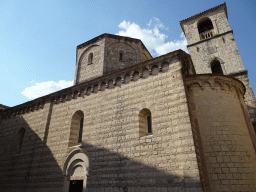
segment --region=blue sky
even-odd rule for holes
[[[11,107],[26,102],[35,98],[66,87],[71,85],[74,78],[76,55],[76,46],[97,36],[104,33],[117,34],[140,38],[154,57],[180,48],[186,50],[186,44],[179,21],[223,3],[224,1],[216,0],[212,1],[194,0],[185,1],[183,0],[176,1],[172,0],[156,1],[145,0],[135,1],[122,1],[118,0],[98,1],[75,0],[71,1],[61,0],[62,1],[48,0],[40,1],[0,0],[0,91],[0,103]],[[245,67],[249,72],[249,77],[255,93],[256,90],[256,77],[255,73],[256,49],[256,1],[242,0],[226,0],[227,6],[229,22],[231,27],[234,31],[234,36]]]

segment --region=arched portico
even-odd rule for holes
[[[89,170],[89,160],[88,156],[81,150],[79,149],[71,152],[67,157],[64,164],[63,170],[64,178],[65,176],[64,183],[63,192],[72,192],[72,188],[77,187],[80,189],[75,191],[87,192],[86,191],[87,177]]]

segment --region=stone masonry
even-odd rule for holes
[[[73,188],[81,192],[121,192],[125,186],[129,192],[177,192],[256,191],[256,139],[252,122],[255,123],[255,98],[231,31],[227,19],[226,5],[222,4],[214,8],[182,21],[181,25],[188,41],[188,48],[191,55],[179,50],[154,58],[150,54],[140,40],[108,34],[103,34],[78,46],[77,51],[75,79],[73,86],[13,107],[2,107],[0,113],[0,192],[71,192]],[[204,17],[210,17],[213,27],[207,39],[202,39],[197,29],[197,22],[206,21]],[[224,74],[217,74],[212,71],[212,61],[218,61]]]
[[[74,84],[80,83],[86,81],[96,78],[133,65],[152,58],[151,54],[148,51],[140,40],[126,37],[117,36],[109,34],[103,34],[89,41],[82,44],[77,47],[77,64],[75,79]],[[93,53],[93,62],[88,64],[88,57],[90,53]],[[124,55],[121,61],[119,57],[119,52]]]
[[[229,25],[227,17],[227,9],[225,3],[221,5],[189,18],[180,22],[188,43],[188,49],[192,59],[197,74],[212,73],[211,68],[211,62],[215,60],[219,61],[221,65],[224,75],[229,75],[237,78],[243,82],[246,87],[245,100],[247,107],[249,111],[251,120],[254,126],[256,132],[256,100],[248,78],[247,71],[245,69],[237,47],[233,33]],[[200,36],[198,30],[198,24],[206,18],[208,18],[212,21],[213,27],[213,37],[204,40],[200,40]]]

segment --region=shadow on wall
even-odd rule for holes
[[[9,192],[13,191],[17,192],[38,191],[46,190],[44,191],[61,191],[63,187],[63,180],[62,171],[50,150],[46,145],[43,148],[43,140],[34,132],[23,118],[20,116],[2,120],[0,122],[0,140],[1,144],[0,151],[0,192]],[[43,139],[44,131],[42,127],[38,126],[38,132],[40,132]],[[20,134],[20,130],[25,130],[23,135]],[[36,121],[40,122],[40,119]]]
[[[55,159],[56,155],[52,153],[51,147],[43,144],[47,139],[43,135],[51,135],[51,132],[45,134],[43,127],[35,132],[42,133],[40,136],[31,129],[26,121],[20,116],[0,121],[1,132],[0,143],[1,141],[0,168],[0,192],[9,192],[13,191],[18,192],[42,191],[53,192],[63,192],[64,179],[63,170],[59,165],[64,163],[65,159]],[[160,167],[159,164],[152,165],[133,160],[118,153],[100,147],[96,147],[87,143],[83,142],[80,146],[69,148],[67,140],[65,150],[61,151],[67,156],[72,151],[79,149],[85,153],[89,159],[89,172],[87,176],[87,180],[86,191],[100,192],[109,191],[107,192],[118,191],[122,191],[124,186],[128,187],[129,192],[134,191],[138,192],[147,191],[161,191],[184,190],[187,188],[195,190],[201,189],[201,184],[199,180],[195,180],[185,175],[192,175],[193,170],[183,170],[179,162],[173,162],[169,159],[163,160],[163,164],[169,164],[173,171],[168,171],[165,168],[159,169],[153,167]],[[20,152],[15,152],[15,144],[17,147],[17,134],[22,127],[25,128],[24,136]],[[197,167],[197,165],[191,165],[191,167]],[[147,162],[145,155],[144,162]]]
[[[80,148],[88,154],[90,162],[89,173],[87,177],[87,187],[88,191],[122,191],[123,187],[128,187],[129,192],[160,191],[172,191],[174,188],[178,191],[186,190],[184,189],[187,188],[196,190],[201,189],[201,184],[199,180],[195,180],[185,175],[190,174],[194,171],[189,169],[189,173],[184,170],[180,167],[181,165],[177,162],[171,162],[170,158],[169,160],[160,162],[163,164],[168,164],[175,170],[180,173],[174,175],[175,171],[168,171],[164,168],[160,169],[154,168],[162,165],[156,164],[152,165],[152,164],[141,163],[138,161],[133,160],[119,153],[114,152],[100,147],[96,147],[89,144],[83,142]],[[148,157],[145,155],[143,161],[146,162]]]

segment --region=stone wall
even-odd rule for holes
[[[54,154],[57,154],[57,161],[62,168],[67,153],[78,148],[87,152],[90,162],[90,172],[88,176],[87,185],[88,191],[120,191],[122,187],[127,186],[130,191],[154,191],[158,190],[169,191],[176,189],[179,190],[187,188],[200,191],[201,186],[198,171],[196,158],[185,95],[180,63],[177,59],[173,59],[170,64],[168,71],[164,73],[160,72],[156,75],[147,77],[125,84],[93,94],[89,96],[81,97],[71,101],[54,105],[52,115],[52,119],[50,127],[51,133],[48,138],[48,144]],[[70,129],[70,119],[74,113],[79,110],[83,110],[85,116],[83,136],[83,141],[81,145],[72,148],[68,148],[68,140]],[[139,112],[145,108],[149,109],[152,114],[152,124],[153,134],[145,137],[140,137],[139,132]],[[57,141],[61,139],[63,141],[62,148]]]
[[[201,169],[205,169],[203,174],[205,174],[208,184],[208,191],[256,191],[256,170],[255,137],[252,126],[249,119],[249,115],[244,103],[243,96],[245,89],[241,82],[235,79],[221,76],[205,75],[187,77],[188,92],[192,119],[196,122],[193,127],[199,134],[196,138],[202,143],[201,150],[199,147],[201,157],[202,167]]]
[[[90,85],[92,92],[87,89],[83,92],[66,95],[66,92],[86,85],[80,84],[46,97],[51,99],[51,105],[47,100],[44,108],[24,115],[20,114],[16,117],[1,119],[1,131],[3,125],[9,125],[8,129],[18,129],[10,123],[20,118],[28,125],[27,129],[37,137],[34,141],[40,143],[40,147],[31,143],[26,143],[30,136],[25,133],[24,144],[21,151],[29,157],[32,148],[36,146],[35,152],[30,163],[26,162],[26,156],[19,160],[19,164],[10,165],[4,164],[1,169],[1,191],[18,191],[19,185],[11,185],[14,183],[27,183],[27,191],[63,191],[65,163],[70,153],[77,150],[81,151],[89,157],[89,167],[86,190],[95,192],[108,191],[121,191],[124,186],[128,187],[129,191],[182,191],[186,190],[197,191],[202,191],[190,122],[182,74],[183,69],[178,51],[139,65],[131,67],[119,72],[127,75],[121,75],[122,82],[119,84],[118,72],[101,78],[114,79],[112,87],[109,83],[104,84],[98,82],[99,91],[95,91],[94,86]],[[80,110],[84,113],[83,139],[81,143],[75,146],[69,147],[70,128],[73,115]],[[152,116],[152,134],[141,137],[139,133],[139,112],[145,108],[149,109]],[[19,165],[31,166],[31,175],[28,179],[23,173],[15,175],[15,170],[19,170]],[[4,162],[8,162],[6,157],[2,157]],[[97,83],[90,81],[87,85]],[[9,176],[11,166],[13,170]],[[7,158],[13,158],[9,154]],[[104,90],[102,84],[106,86]],[[39,126],[39,122],[43,125]]]
[[[253,125],[255,133],[256,133],[256,100],[255,95],[253,91],[250,83],[249,80],[247,73],[240,73],[242,74],[237,74],[233,76],[240,80],[244,84],[246,88],[246,92],[244,96],[244,99],[247,106],[248,111],[250,115],[250,119]]]
[[[77,50],[77,59],[76,72],[74,84],[79,84],[79,83],[93,79],[103,75],[104,52],[105,39],[102,39],[94,43],[86,46],[82,48]],[[88,62],[90,53],[93,53],[93,59],[92,64]]]
[[[76,69],[74,85],[91,80],[95,78],[109,74],[147,60],[153,58],[140,40],[136,39],[119,36],[107,34],[103,34],[89,41],[82,44],[77,47],[77,54]],[[88,62],[90,53],[94,54],[93,55],[93,62]],[[122,60],[120,60],[120,53],[122,53]]]
[[[251,121],[256,129],[256,99],[252,89],[245,69],[240,55],[234,38],[233,33],[229,25],[226,14],[226,7],[225,3],[217,7],[200,14],[187,19],[188,20],[180,21],[186,35],[186,38],[188,42],[188,49],[192,59],[197,74],[212,73],[211,66],[211,62],[216,60],[220,62],[222,70],[224,75],[228,75],[236,77],[244,83],[246,87],[245,101],[251,117]],[[204,40],[200,40],[197,25],[203,18],[210,18],[212,22],[215,32],[215,36]]]
[[[142,43],[141,42],[140,49],[140,58],[141,62],[144,62],[145,61],[153,58],[151,55]]]
[[[190,19],[182,21],[181,20],[182,27],[184,31],[187,41],[188,45],[190,45],[200,41],[198,29],[198,22],[205,18],[209,18],[212,22],[214,28],[215,34],[215,35],[224,33],[225,32],[230,31],[231,29],[228,22],[226,14],[224,8],[220,8],[217,10],[213,10],[212,12],[208,12],[205,14],[201,14],[200,16],[196,16],[194,19]]]
[[[108,74],[118,70],[123,69],[130,66],[135,65],[135,64],[140,62],[139,53],[139,46],[137,43],[131,42],[133,43],[122,41],[121,41],[110,38],[106,40],[106,48],[105,63],[104,74]],[[120,60],[119,55],[122,51],[122,60]]]
[[[242,71],[244,70],[244,66],[242,61],[237,47],[235,41],[231,38],[233,38],[233,35],[231,31],[230,33],[221,35],[221,36],[211,38],[211,39],[201,42],[196,45],[192,46],[188,46],[188,49],[195,67],[197,74],[210,73],[212,73],[211,69],[211,65],[210,65],[213,60],[219,60],[224,74],[225,75],[237,72]]]
[[[36,191],[60,191],[63,186],[63,179],[62,172],[55,159],[50,149],[45,144],[47,140],[49,116],[48,116],[51,109],[50,103],[46,103],[42,109],[35,110],[13,117],[2,119],[0,123],[1,136],[0,140],[1,144],[0,151],[0,191],[10,191],[21,192],[25,191],[29,192]],[[16,146],[18,137],[17,133],[21,128],[25,128],[25,132],[20,152],[13,150]]]

